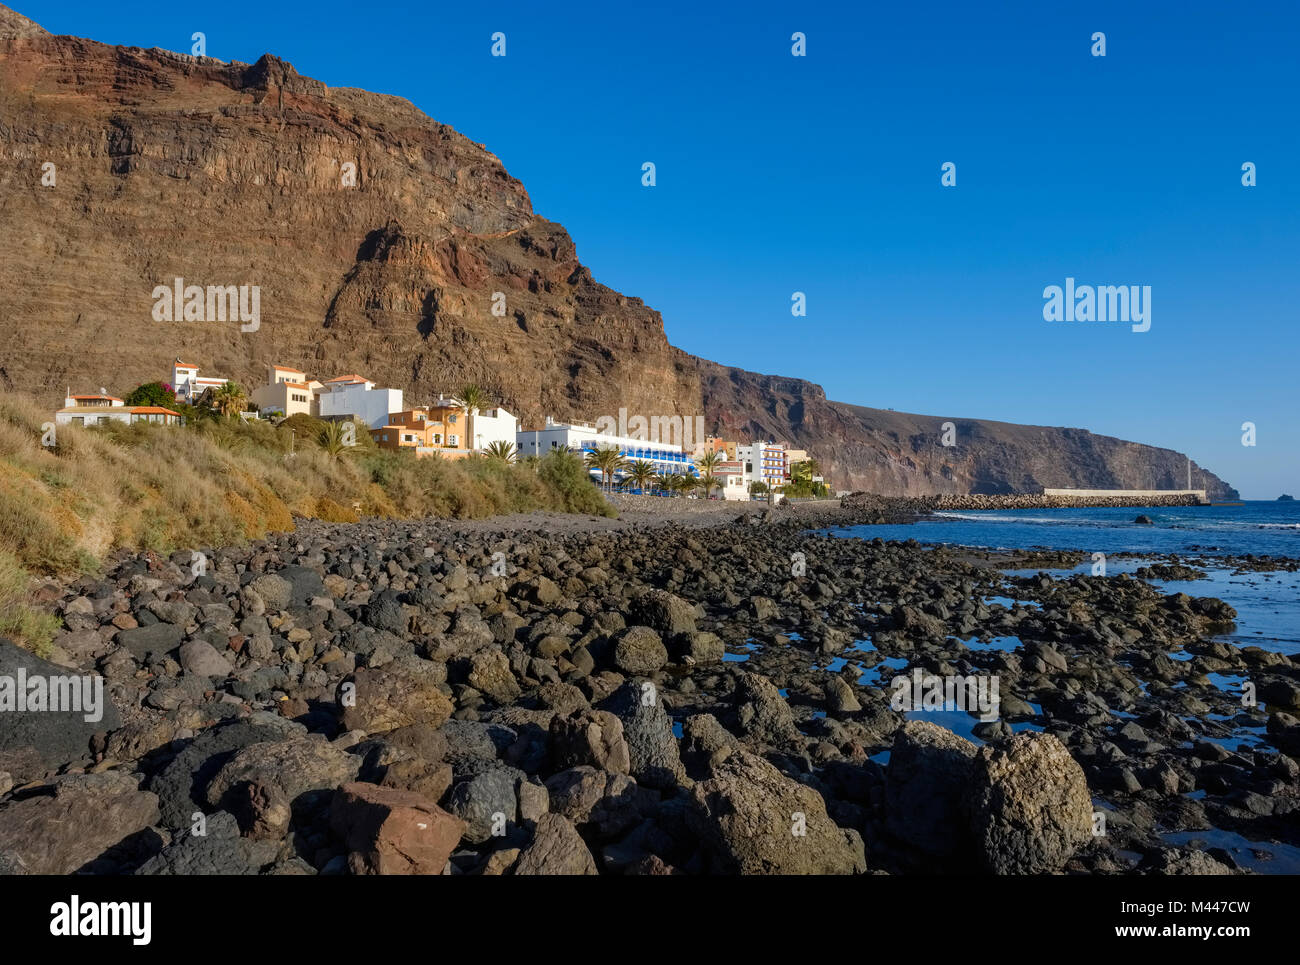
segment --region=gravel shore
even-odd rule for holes
[[[31,873],[462,874],[1246,873],[1248,866],[1212,836],[1237,834],[1281,853],[1300,844],[1300,669],[1290,657],[1213,640],[1236,614],[1220,600],[1162,595],[1140,578],[1007,577],[1002,568],[1055,565],[1077,553],[1001,553],[821,536],[817,527],[906,517],[907,506],[813,503],[790,506],[622,498],[620,520],[535,515],[480,521],[311,523],[251,546],[120,557],[101,576],[46,590],[47,603],[65,622],[50,663],[0,642],[0,675],[101,674],[112,706],[94,723],[75,713],[0,714],[0,870]],[[998,694],[987,720],[930,703],[932,680]],[[915,704],[899,703],[904,681],[916,681]]]

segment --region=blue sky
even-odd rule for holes
[[[489,148],[527,188],[538,213],[566,225],[596,279],[659,309],[672,343],[709,359],[818,382],[834,400],[922,413],[1077,427],[1183,450],[1253,498],[1300,492],[1300,124],[1300,5],[1288,2],[1073,3],[775,4],[596,3],[471,5],[205,2],[119,5],[18,0],[16,9],[55,32],[188,52],[193,31],[205,32],[209,56],[250,62],[268,50],[330,85],[395,93]],[[1069,277],[1083,284],[1152,286],[1152,329],[1136,334],[1126,325],[1044,322],[1042,290]],[[808,317],[789,314],[793,291],[807,293]],[[957,164],[957,187],[940,187],[940,165]],[[507,57],[489,56],[494,31],[506,33]],[[794,31],[807,35],[807,57],[790,56]],[[1089,54],[1094,31],[1106,32],[1106,57]],[[1242,187],[1241,164],[1257,165],[1258,186]],[[657,186],[640,184],[645,160],[657,164]],[[1257,426],[1257,446],[1240,444],[1246,420]]]

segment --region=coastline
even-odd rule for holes
[[[1002,574],[1078,561],[1071,551],[995,551],[830,537],[812,527],[910,518],[912,500],[790,506],[659,499],[660,506],[624,504],[622,520],[542,514],[471,521],[313,522],[244,547],[204,550],[209,567],[196,577],[189,552],[117,556],[100,576],[46,589],[47,601],[65,623],[54,653],[63,666],[103,675],[121,719],[114,728],[73,732],[93,754],[57,760],[74,723],[62,719],[35,761],[0,742],[0,766],[14,786],[0,800],[0,852],[55,874],[69,871],[43,843],[70,808],[137,847],[89,855],[103,874],[190,868],[202,849],[185,831],[194,812],[233,831],[203,843],[202,857],[227,873],[343,873],[370,860],[346,833],[362,798],[406,791],[458,830],[444,860],[450,873],[931,873],[1230,873],[1269,869],[1238,842],[1253,841],[1285,869],[1300,846],[1293,819],[1300,794],[1300,669],[1292,657],[1212,639],[1235,614],[1219,600],[1161,593],[1139,578]],[[984,723],[961,711],[892,708],[890,680],[916,672],[998,679],[1001,716]],[[758,833],[728,821],[730,809],[806,814],[810,836],[791,844],[785,819]],[[1253,684],[1259,705],[1241,704],[1241,683]],[[504,834],[492,834],[490,814],[506,814]],[[7,822],[22,819],[25,836],[7,835]],[[54,783],[67,805],[40,792]]]

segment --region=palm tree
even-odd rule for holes
[[[673,471],[667,476],[667,488],[674,496],[685,493],[688,487],[687,480],[691,478],[685,476],[679,472]]]
[[[465,448],[472,451],[476,448],[474,432],[474,417],[479,410],[487,408],[491,404],[488,394],[479,385],[472,383],[461,388],[456,400],[465,411],[467,422],[466,430],[467,436]]]
[[[708,452],[696,462],[700,470],[699,484],[703,486],[707,499],[710,495],[714,487],[722,487],[722,482],[714,471],[723,460],[723,453],[717,450],[713,450]]]
[[[246,393],[237,383],[227,382],[212,390],[210,398],[210,406],[226,417],[236,417],[247,408],[248,400]]]
[[[820,475],[820,468],[815,459],[807,459],[793,464],[791,468],[792,481],[810,487],[814,476]]]
[[[626,459],[616,446],[601,446],[586,455],[586,464],[589,469],[596,469],[600,471],[604,486],[608,490],[609,484],[618,472],[626,466]]]
[[[626,479],[632,483],[635,488],[640,489],[644,492],[655,478],[656,472],[652,463],[645,460],[635,460],[628,465]]]
[[[332,460],[357,451],[355,439],[356,425],[351,422],[336,422],[332,421],[324,424],[320,429],[317,440],[321,447]]]
[[[696,461],[698,466],[701,470],[714,470],[722,460],[723,453],[713,450],[708,452],[698,460]]]
[[[656,488],[662,492],[666,493],[671,497],[674,491],[676,474],[666,473],[657,474],[654,480]]]
[[[694,490],[702,485],[702,480],[699,476],[683,474],[681,478],[680,489],[684,496],[689,495]]]
[[[497,440],[492,442],[486,447],[485,452],[489,458],[507,463],[514,461],[516,453],[516,448],[514,444],[503,440]]]

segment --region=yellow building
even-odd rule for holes
[[[717,452],[723,455],[724,459],[729,462],[737,461],[737,442],[723,439],[719,437],[710,436],[695,445],[693,455],[697,460],[709,452]]]
[[[308,379],[303,371],[277,365],[268,365],[268,383],[252,392],[250,398],[262,414],[277,413],[285,417],[300,414],[319,416],[318,394],[323,386],[320,382]]]

